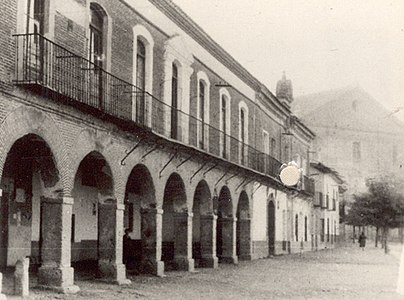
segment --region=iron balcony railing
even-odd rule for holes
[[[90,61],[58,45],[46,38],[36,33],[15,35],[16,41],[16,74],[15,83],[20,85],[39,86],[60,95],[69,100],[69,103],[126,121],[133,122],[142,127],[169,138],[197,148],[208,153],[273,177],[277,177],[281,164],[278,160],[252,147],[195,117],[171,106],[132,84],[117,77],[105,71],[100,63]]]

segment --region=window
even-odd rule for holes
[[[288,145],[285,145],[284,148],[284,160],[285,162],[289,162],[289,149]]]
[[[224,158],[228,158],[230,153],[230,95],[226,89],[221,89],[220,92],[220,127],[221,131],[220,135],[221,135],[220,141],[221,147],[221,156]]]
[[[204,121],[205,101],[205,86],[203,82],[199,80],[199,115],[198,117],[200,121],[199,130],[199,139],[198,143],[200,148],[204,149],[204,136],[205,130],[204,126],[205,120]]]
[[[209,121],[210,99],[209,95],[210,91],[210,83],[209,78],[205,72],[199,71],[197,74],[197,146],[202,149],[207,149],[209,140],[208,136],[209,132],[209,126],[208,128]]]
[[[264,130],[263,131],[263,152],[266,154],[270,154],[269,136],[268,132]]]
[[[104,51],[103,50],[103,31],[104,23],[100,8],[92,3],[90,6],[91,17],[90,22],[90,40],[89,55],[90,61],[102,69],[102,63]]]
[[[327,219],[327,242],[331,241],[330,240],[330,221],[328,217]]]
[[[354,142],[353,145],[353,161],[355,162],[359,162],[361,159],[361,154],[360,143],[358,142]]]
[[[245,141],[245,115],[244,110],[241,110],[240,113],[240,132],[241,150],[241,164],[244,164],[245,162]]]
[[[151,114],[152,100],[147,97],[147,93],[152,94],[153,84],[153,53],[154,41],[152,36],[148,30],[142,25],[138,24],[133,27],[133,39],[134,43],[133,48],[134,49],[133,64],[132,82],[138,89],[133,91],[132,104],[132,119],[151,128]]]
[[[222,129],[223,135],[225,135],[227,134],[227,128],[226,124],[227,116],[227,105],[226,101],[225,96],[222,96],[222,112],[221,110],[222,116],[222,120],[224,120],[222,123]],[[223,141],[222,157],[226,158],[227,148],[227,140],[226,136],[224,136]]]
[[[244,165],[245,164],[247,163],[248,147],[248,108],[245,102],[241,101],[240,103],[239,101],[239,139],[240,143],[239,150],[240,163]]]
[[[144,124],[145,108],[145,97],[144,90],[145,92],[146,72],[146,49],[144,43],[139,40],[137,42],[136,71],[136,86],[139,90],[136,90],[136,121],[141,124]]]
[[[164,43],[164,54],[163,52],[164,61],[163,80],[158,84],[163,85],[163,100],[166,105],[163,109],[163,114],[159,120],[155,120],[158,126],[164,127],[164,135],[179,140],[185,144],[189,144],[190,132],[189,134],[190,124],[189,116],[190,114],[190,84],[191,76],[194,70],[191,66],[194,60],[193,54],[188,50],[191,48],[186,45],[185,41],[181,35],[175,34]],[[196,140],[194,137],[194,145],[196,145]]]
[[[273,138],[271,138],[271,145],[270,149],[271,147],[270,153],[272,157],[275,157],[276,149],[276,140]]]
[[[298,232],[298,216],[296,213],[295,220],[295,237],[297,242],[299,241]]]
[[[304,223],[304,241],[306,241],[307,243],[308,239],[308,231],[307,233],[308,229],[307,216],[305,216]]]
[[[325,230],[325,221],[322,217],[320,220],[320,241],[323,242],[324,242],[325,238],[324,240]]]
[[[172,97],[171,100],[171,138],[176,139],[178,138],[178,69],[177,67],[173,62],[172,67],[172,74],[171,83],[172,81],[171,92]]]

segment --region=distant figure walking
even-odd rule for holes
[[[364,233],[365,232],[362,232],[359,237],[359,244],[360,248],[362,248],[363,252],[366,245],[366,237]]]
[[[127,228],[125,229],[125,233],[123,237],[123,262],[126,266],[128,264],[129,260],[129,251],[131,239],[129,235],[130,234],[130,230],[131,229]]]

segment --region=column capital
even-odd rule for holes
[[[163,209],[155,208],[141,208],[141,213],[145,213],[145,214],[149,213],[153,213],[162,215],[163,213]]]
[[[176,217],[193,217],[193,213],[191,212],[174,212],[173,216],[174,215]]]
[[[233,217],[234,216],[230,217],[223,217],[217,218],[223,221],[232,221],[236,222],[237,221],[237,217]]]
[[[69,196],[65,196],[56,198],[53,198],[42,196],[39,198],[41,199],[41,203],[54,204],[62,204],[73,205],[74,201],[74,198]]]
[[[216,215],[212,213],[213,214],[210,214],[200,215],[201,220],[202,219],[209,220],[209,219],[213,220],[217,220],[218,216],[217,218],[217,215]]]

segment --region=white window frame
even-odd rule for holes
[[[204,83],[205,90],[204,101],[205,101],[204,105],[205,109],[204,114],[204,122],[205,120],[204,129],[204,145],[203,149],[208,151],[209,147],[209,135],[210,113],[210,83],[208,75],[203,71],[199,71],[197,74],[197,121],[198,119],[197,128],[197,145],[199,148],[200,130],[201,125],[202,127],[200,116],[200,82]]]
[[[188,47],[183,39],[180,35],[176,34],[165,42],[164,53],[164,81],[160,84],[164,85],[163,92],[163,100],[166,105],[164,108],[164,134],[169,138],[171,134],[171,109],[172,93],[171,89],[172,79],[172,66],[174,62],[178,69],[178,111],[179,109],[178,123],[180,127],[178,134],[178,139],[187,145],[189,142],[189,124],[190,102],[190,78],[193,72],[191,66],[194,61],[194,58],[191,52],[189,52],[190,47]]]
[[[145,91],[151,95],[153,94],[153,82],[154,44],[154,40],[150,32],[142,25],[138,24],[133,27],[133,56],[132,79],[132,84],[136,86],[137,66],[137,44],[139,40],[144,44],[145,48],[146,63],[145,68]],[[149,127],[151,127],[152,121],[152,103],[153,99],[149,96],[145,94],[145,107],[147,114],[145,117],[145,124]],[[133,93],[132,102],[132,120],[135,120],[136,116],[136,93]]]
[[[230,160],[230,152],[231,144],[230,146],[231,126],[231,98],[230,94],[226,88],[221,88],[219,91],[219,97],[220,111],[219,116],[220,114],[220,131],[222,130],[223,126],[223,122],[225,122],[226,126],[226,132],[224,132],[225,135],[227,148],[226,149],[226,158]],[[226,120],[223,120],[222,109],[222,100],[223,96],[226,102]],[[225,137],[220,138],[220,156],[224,156],[222,155],[223,143],[223,139]]]
[[[240,101],[238,106],[238,110],[239,138],[240,143],[239,146],[239,160],[241,164],[244,160],[244,164],[247,163],[248,159],[248,149],[249,141],[248,136],[249,130],[249,117],[248,108],[247,104],[243,101]],[[241,143],[242,130],[241,125],[241,114],[242,110],[244,113],[244,144],[243,146]]]

